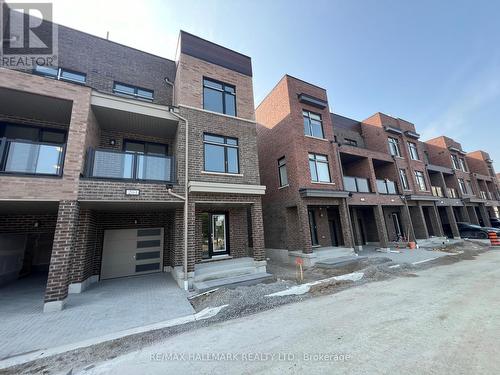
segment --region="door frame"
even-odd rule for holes
[[[208,218],[209,226],[208,231],[209,239],[208,243],[209,249],[208,251],[209,257],[208,259],[212,259],[215,256],[223,256],[230,255],[229,226],[229,213],[226,211],[215,211],[213,212],[207,212],[209,219]],[[224,218],[225,224],[225,242],[226,248],[224,252],[218,252],[214,253],[213,248],[213,215],[224,215],[225,219]]]
[[[319,246],[319,240],[317,230],[317,225],[316,221],[315,212],[316,212],[314,208],[308,208],[309,225],[311,240],[311,245],[314,246]],[[316,241],[316,243],[314,243],[314,238]],[[314,237],[313,235],[314,232]]]
[[[398,212],[392,212],[391,215],[396,235],[404,236],[404,230],[402,227],[400,217]]]

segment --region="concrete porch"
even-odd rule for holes
[[[106,280],[92,285],[82,294],[70,294],[67,299],[66,309],[60,311],[43,314],[42,309],[47,275],[39,275],[25,278],[4,286],[0,290],[0,314],[2,321],[0,328],[0,337],[9,338],[0,342],[0,360],[28,352],[77,342],[149,324],[156,323],[193,314],[194,310],[188,301],[186,292],[180,289],[168,273],[153,274]]]
[[[272,277],[272,275],[266,272],[266,261],[257,261],[250,257],[234,258],[227,258],[229,259],[214,260],[199,263],[195,265],[193,284],[193,288],[197,291],[202,291],[222,286],[239,285],[246,285],[260,282]]]
[[[343,247],[334,247],[330,246],[328,247],[314,247],[312,253],[305,253],[301,251],[289,251],[286,249],[266,249],[266,256],[274,261],[286,264],[295,264],[297,258],[300,258],[303,262],[303,268],[313,267],[316,263],[321,262],[327,259],[332,259],[356,256],[353,248]]]

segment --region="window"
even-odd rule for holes
[[[208,172],[231,173],[235,174],[239,173],[239,166],[238,143],[238,139],[208,134],[204,134],[204,170]]]
[[[114,82],[113,92],[117,94],[134,98],[153,102],[154,96],[154,92],[151,90],[141,88],[116,82]]]
[[[324,138],[322,124],[322,120],[321,115],[310,112],[304,110],[303,113],[304,129],[305,135],[320,138]]]
[[[471,181],[467,180],[466,179],[466,183],[467,191],[470,192],[468,193],[473,195],[474,193],[474,191],[471,184]]]
[[[86,83],[86,74],[62,68],[43,66],[39,66],[37,65],[33,71],[33,73],[39,75],[50,78],[77,83],[84,84]]]
[[[415,174],[417,185],[421,191],[426,191],[427,189],[425,180],[423,172],[419,171],[415,171]]]
[[[401,151],[400,153],[399,143],[398,139],[390,137],[388,139],[390,153],[392,156],[396,156],[401,157]]]
[[[39,127],[17,125],[11,124],[5,124],[3,127],[0,123],[0,138],[4,137],[10,140],[25,140],[35,142],[40,142],[60,144],[64,144],[66,140],[66,135],[63,131],[55,129],[37,128]]]
[[[287,186],[288,186],[288,180],[286,166],[286,161],[285,157],[283,157],[278,160],[278,167],[279,179],[280,187]]]
[[[460,178],[458,178],[459,187],[462,194],[466,195],[468,194],[467,187],[466,187],[464,179]]]
[[[410,142],[408,142],[408,146],[411,159],[414,160],[420,160],[419,157],[418,151],[416,143]]]
[[[221,113],[233,116],[236,116],[236,97],[235,86],[205,78],[203,80],[203,108],[210,111]]]
[[[408,177],[407,179],[406,171],[405,169],[401,169],[399,170],[400,178],[403,190],[409,190]]]
[[[344,144],[357,147],[357,141],[352,139],[345,138],[344,140]]]
[[[458,158],[456,155],[451,155],[453,168],[456,169],[460,169],[460,166]]]
[[[326,155],[314,154],[309,154],[309,162],[311,177],[312,182],[324,182],[328,183],[331,182],[328,163],[328,159]]]
[[[461,158],[459,159],[461,170],[465,172],[468,172],[468,170],[466,162],[464,158]]]
[[[130,152],[134,152],[142,154],[156,155],[161,156],[167,155],[168,146],[163,144],[135,141],[125,140],[123,147],[124,151]]]

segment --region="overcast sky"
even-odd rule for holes
[[[205,0],[201,1],[119,0],[54,0],[54,21],[104,38],[109,30],[111,40],[173,59],[179,28],[251,56],[253,63],[256,106],[286,72],[327,89],[331,111],[361,120],[378,111],[414,122],[423,140],[445,134],[461,142],[466,152],[484,148],[497,162],[496,169],[500,171],[499,123],[500,117],[500,1],[488,0],[451,1],[437,0],[341,0],[302,1],[288,0]]]

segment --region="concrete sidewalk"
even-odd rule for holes
[[[159,273],[104,281],[92,285],[85,293],[69,295],[65,309],[58,312],[42,313],[45,282],[43,278],[28,278],[17,281],[0,289],[0,315],[1,319],[0,330],[0,360],[25,353],[73,343],[133,328],[194,314],[194,310],[188,300],[186,292],[180,289],[168,273]]]

